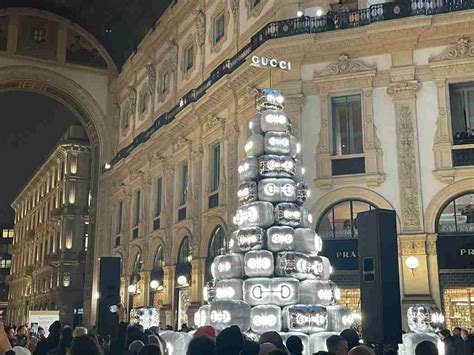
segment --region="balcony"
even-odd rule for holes
[[[72,205],[66,205],[60,208],[56,208],[51,210],[51,217],[55,219],[57,219],[63,216],[86,216],[89,214],[88,207],[84,207]]]
[[[428,16],[465,10],[474,9],[474,0],[405,0],[405,1],[376,4],[364,9],[342,13],[331,13],[318,17],[303,16],[303,17],[271,22],[266,25],[249,40],[251,41],[232,57],[225,60],[211,72],[210,76],[203,81],[199,86],[186,93],[172,109],[156,118],[152,126],[135,137],[132,143],[121,149],[109,163],[112,167],[121,160],[127,158],[133,150],[146,141],[162,127],[168,124],[175,119],[176,115],[188,106],[202,98],[211,87],[223,77],[236,71],[241,65],[245,63],[248,56],[267,41],[274,39],[282,38],[304,34],[314,34],[364,26],[379,22],[416,16]]]

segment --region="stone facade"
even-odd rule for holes
[[[12,205],[15,211],[15,227],[12,269],[10,279],[9,312],[9,323],[28,323],[28,311],[33,310],[59,310],[61,321],[71,324],[81,321],[73,317],[84,308],[84,290],[85,254],[88,248],[89,236],[89,210],[91,167],[91,148],[86,134],[82,126],[71,126],[58,143],[56,148],[19,193]]]

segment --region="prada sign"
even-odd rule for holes
[[[322,250],[320,254],[326,257],[330,260],[333,267],[335,271],[350,270],[359,270],[358,253],[358,244],[356,239],[339,239],[329,240],[325,239],[327,240],[323,240],[323,246]]]
[[[291,71],[291,62],[276,59],[272,58],[263,57],[263,56],[254,55],[251,59],[251,65],[259,67],[264,67],[272,69],[279,69],[287,71]]]
[[[455,236],[438,236],[437,243],[437,252],[439,269],[474,269],[474,235],[457,235]]]

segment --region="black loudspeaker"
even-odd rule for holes
[[[402,343],[401,309],[399,277],[397,232],[396,225],[396,212],[391,210],[376,209],[370,211],[359,213],[357,217],[359,263],[361,300],[362,330],[363,339],[368,343],[379,344],[397,344]]]
[[[117,311],[114,306],[120,303],[120,258],[116,257],[100,257],[99,289],[98,308],[98,329],[100,334],[104,337],[108,335],[115,339],[118,329],[119,321]]]

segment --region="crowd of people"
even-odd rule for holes
[[[67,326],[62,326],[60,322],[56,320],[49,328],[48,336],[40,326],[33,335],[26,326],[12,327],[6,327],[0,322],[0,354],[11,355],[15,354],[28,355],[171,355],[166,343],[160,335],[160,327],[153,327],[146,330],[140,325],[130,325],[124,322],[120,322],[117,336],[114,340],[105,339],[98,335],[95,328],[89,330],[83,327],[72,328]],[[298,336],[291,336],[284,341],[280,334],[273,331],[267,332],[257,337],[253,337],[241,332],[237,326],[231,326],[218,333],[212,326],[203,326],[192,332],[192,339],[187,348],[187,355],[304,355],[304,344]],[[325,340],[327,351],[319,351],[314,355],[375,355],[375,351],[369,346],[360,344],[359,334],[354,329],[346,329],[338,335],[331,335]],[[448,330],[442,330],[437,334],[444,344],[444,355],[472,355],[474,348],[474,335],[460,328],[454,328],[452,333]],[[415,355],[438,355],[438,349],[432,341],[424,341],[416,345]],[[182,327],[181,331],[189,331],[188,327]]]
[[[444,329],[437,333],[444,345],[444,355],[470,355],[474,354],[474,328],[472,328],[470,332],[466,329],[462,329],[459,327],[455,327],[451,333],[448,329]]]

